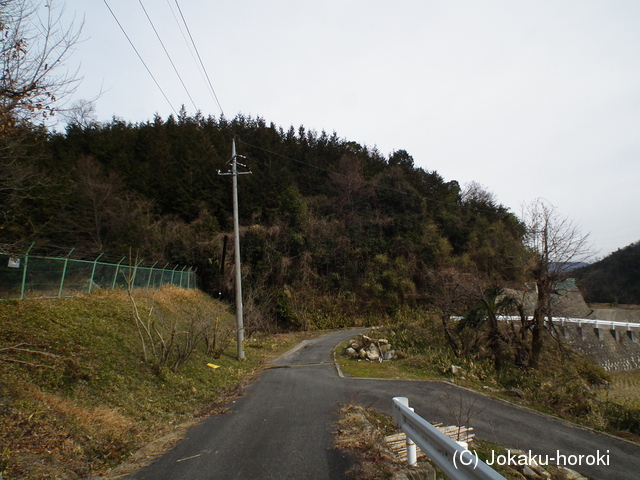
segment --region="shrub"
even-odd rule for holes
[[[598,408],[611,428],[618,430],[628,431],[634,434],[640,434],[640,409],[632,406],[609,402],[603,402]]]

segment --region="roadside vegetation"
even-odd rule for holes
[[[451,328],[461,334],[464,344],[476,345],[464,355],[455,355],[443,331],[438,316],[428,312],[408,311],[393,323],[372,331],[370,336],[387,339],[396,353],[392,361],[374,362],[349,358],[342,354],[348,343],[343,344],[338,350],[338,357],[342,371],[347,375],[366,377],[448,381],[564,418],[597,429],[617,434],[637,441],[640,437],[640,374],[636,371],[611,374],[588,359],[575,353],[568,347],[550,336],[545,340],[538,369],[516,365],[512,352],[503,366],[496,371],[492,353],[485,343],[475,341],[475,335],[483,335],[481,330],[465,331],[455,321]],[[504,334],[508,335],[508,327],[502,326]]]
[[[221,411],[224,400],[238,393],[240,388],[268,359],[280,353],[300,339],[299,335],[254,335],[246,341],[246,361],[237,361],[234,331],[235,319],[226,306],[198,291],[170,287],[156,291],[134,290],[133,297],[142,320],[154,319],[154,329],[162,333],[166,349],[172,337],[174,346],[167,355],[167,363],[154,362],[152,353],[145,359],[130,300],[125,290],[106,291],[75,298],[0,302],[0,452],[0,474],[9,479],[83,479],[104,474],[112,467],[131,459],[131,454],[154,440],[173,433],[165,443],[178,439],[182,426],[208,414]],[[189,331],[194,332],[194,323],[204,332],[187,359],[174,369],[189,344]],[[161,360],[162,342],[154,333],[153,342]],[[154,451],[145,453],[153,459]]]

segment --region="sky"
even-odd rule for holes
[[[525,205],[541,197],[590,236],[597,259],[640,239],[640,3],[636,0],[539,0],[533,1],[499,0],[315,0],[230,1],[160,0],[67,0],[64,20],[83,24],[82,37],[66,65],[83,77],[74,99],[94,99],[98,121],[110,121],[114,116],[133,123],[150,121],[157,114],[164,118],[184,106],[189,114],[261,117],[286,129],[291,125],[330,134],[377,149],[385,156],[404,148],[414,159],[415,165],[465,185],[472,181],[480,184],[519,217]],[[199,55],[204,65],[204,74],[196,61]],[[198,52],[186,41],[192,37]]]

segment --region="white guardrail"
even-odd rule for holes
[[[603,328],[608,327],[613,330],[617,327],[623,327],[627,330],[634,328],[640,329],[640,322],[624,322],[607,320],[595,319],[560,317],[553,317],[552,320],[554,324],[563,326],[567,323],[577,324],[578,326],[587,325],[593,325],[594,328]],[[521,321],[521,316],[510,316],[498,315],[497,319],[508,323]],[[464,317],[458,316],[451,316],[452,320],[460,320]],[[525,318],[531,320],[531,315]],[[545,324],[549,320],[545,319]]]
[[[640,328],[640,323],[636,322],[625,322],[594,319],[576,318],[562,317],[556,317],[552,319],[555,325],[564,325],[568,323],[578,324],[578,326],[585,325],[592,325],[596,328],[610,327],[612,330],[616,327],[623,327],[629,330],[632,328]],[[517,316],[499,316],[496,318],[500,321],[504,321],[508,323],[521,321],[521,317]],[[526,320],[530,320],[532,317],[528,316]]]
[[[457,443],[410,409],[407,397],[394,397],[392,403],[393,421],[406,434],[408,447],[411,439],[451,480],[506,480],[505,478],[479,459],[476,455]]]

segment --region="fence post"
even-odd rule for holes
[[[92,287],[94,283],[95,273],[97,265],[98,260],[104,255],[104,253],[100,253],[100,255],[94,260],[94,264],[92,270],[91,278],[90,280],[88,289],[88,293],[91,293]]]
[[[151,280],[153,274],[153,270],[155,266],[158,262],[157,260],[153,265],[150,270],[149,276],[147,284],[147,288],[149,288]]]
[[[24,300],[26,281],[27,273],[28,255],[35,243],[33,241],[29,248],[25,254],[23,269],[23,276],[21,288],[20,300]]]
[[[116,266],[116,267],[113,280],[112,289],[115,289],[116,285],[117,276],[121,263],[128,257],[124,256],[118,263]]]
[[[184,271],[187,267],[187,265],[185,265],[181,271],[180,276],[180,285],[179,285],[182,289],[183,285]]]
[[[58,298],[61,298],[64,284],[69,257],[75,249],[76,248],[72,248],[68,255],[65,257],[63,270],[60,283]]]
[[[169,262],[165,264],[165,265],[162,269],[162,271],[159,284],[160,283],[159,287],[161,287],[164,283],[164,277],[166,270],[166,269],[169,264]],[[155,287],[155,284],[154,285]]]
[[[170,284],[173,285],[174,285],[174,281],[175,271],[178,267],[180,265],[176,265],[173,270],[172,272]]]
[[[135,282],[139,265],[141,264],[143,260],[139,260],[141,261],[137,263],[134,268],[133,277],[131,283],[132,288],[135,288]]]

